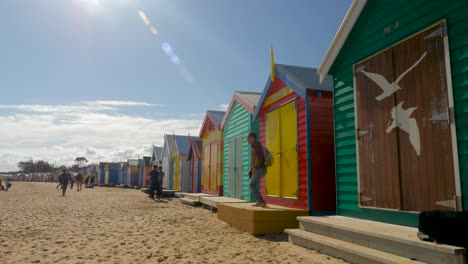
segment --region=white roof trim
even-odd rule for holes
[[[321,84],[326,77],[331,67],[339,53],[356,22],[363,9],[367,2],[367,0],[354,0],[348,11],[337,32],[322,62],[317,72]]]

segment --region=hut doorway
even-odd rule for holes
[[[272,166],[268,168],[266,179],[266,189],[265,191],[268,196],[298,199],[298,165],[297,142],[297,114],[296,99],[266,114],[265,125],[266,132],[265,142],[267,147],[274,157],[274,162]]]

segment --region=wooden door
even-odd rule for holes
[[[236,178],[235,182],[236,186],[235,190],[236,190],[234,198],[241,199],[243,198],[243,140],[242,136],[240,136],[236,138],[236,145],[235,172]]]
[[[382,90],[378,84],[370,79],[378,76],[373,74],[377,73],[389,82],[393,82],[393,67],[392,50],[390,49],[377,55],[370,60],[357,65],[355,69],[356,87],[357,137],[360,182],[359,183],[360,195],[359,200],[361,205],[365,206],[394,209],[401,209],[400,196],[399,167],[398,160],[398,143],[396,134],[389,134],[385,132],[389,121],[389,114],[396,103],[393,97],[381,99]]]
[[[202,164],[203,162],[202,171],[202,176],[201,174],[202,180],[202,184],[204,189],[209,190],[210,188],[210,174],[211,172],[210,167],[210,163],[211,153],[210,144],[205,144],[203,147],[203,155]]]
[[[445,29],[442,22],[400,43],[356,66],[356,103],[361,205],[410,211],[435,210],[440,209],[455,210],[455,176],[452,143],[453,114],[450,108],[445,63],[444,39]]]
[[[280,109],[276,109],[266,114],[265,121],[265,142],[266,146],[270,151],[275,158],[275,162],[268,168],[266,176],[266,189],[265,191],[266,195],[271,196],[280,197],[281,193],[281,188],[280,190],[281,182],[281,167],[279,162],[281,149],[280,146]]]
[[[235,139],[231,139],[229,142],[229,165],[228,169],[229,173],[229,197],[235,197],[235,183],[234,185],[235,179],[235,157],[236,153],[235,148]]]
[[[296,100],[286,104],[280,108],[280,127],[279,125],[280,133],[280,164],[281,174],[280,178],[281,186],[281,197],[288,198],[298,198],[298,192],[299,183],[298,178],[298,165],[297,142],[297,119]]]
[[[398,134],[400,145],[402,206],[404,210],[412,211],[431,210],[455,210],[455,207],[446,207],[439,205],[455,199],[455,183],[453,163],[453,154],[451,132],[451,122],[446,73],[443,36],[445,31],[443,23],[430,28],[393,48],[395,58],[395,76],[402,76],[411,67],[415,67],[403,77],[399,83],[401,90],[395,94],[396,102],[403,102],[400,109],[401,116],[397,116],[400,127],[393,129],[390,133]],[[409,129],[405,130],[405,124]]]
[[[174,190],[179,191],[180,189],[180,169],[179,156],[177,155],[175,156],[174,157]]]
[[[210,146],[211,150],[210,163],[210,190],[216,190],[218,174],[217,167],[218,148],[218,144],[216,143],[211,143]]]

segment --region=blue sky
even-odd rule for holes
[[[3,0],[0,4],[0,88],[2,92],[0,99],[0,121],[4,128],[0,133],[0,170],[16,169],[15,163],[25,158],[44,159],[59,163],[70,163],[78,154],[87,155],[91,161],[108,160],[121,160],[147,154],[152,143],[161,144],[164,132],[197,134],[204,114],[208,109],[222,109],[230,100],[234,90],[262,91],[269,74],[270,44],[275,48],[275,62],[301,66],[318,67],[352,1],[350,0],[242,0],[234,1],[222,0],[31,0],[27,1]]]

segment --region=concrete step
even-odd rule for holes
[[[316,250],[322,253],[330,255],[344,260],[351,263],[362,264],[374,264],[378,263],[395,264],[414,264],[425,263],[419,261],[413,260],[396,255],[377,250],[336,239],[312,233],[299,229],[286,229],[285,231],[289,236],[289,241],[294,244],[304,247]]]
[[[413,228],[383,223],[339,216],[309,217],[298,217],[299,225],[300,229],[319,235],[366,247],[411,259],[431,263],[465,264],[464,248],[438,244],[422,241],[417,238],[417,229]]]
[[[174,193],[175,197],[179,198],[183,198],[184,197],[186,193],[184,192],[176,192]]]
[[[193,206],[201,205],[201,204],[198,200],[194,200],[189,198],[179,198],[179,200],[183,203]]]

